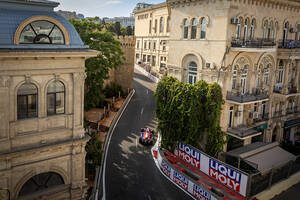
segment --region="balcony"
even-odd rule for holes
[[[253,118],[253,123],[257,123],[262,122],[269,120],[269,113],[265,113],[264,115],[260,114],[259,114],[257,118]]]
[[[286,113],[287,115],[292,114],[299,113],[300,111],[300,107],[294,106],[296,107],[288,108],[286,111]]]
[[[286,41],[280,40],[278,43],[278,48],[283,49],[295,49],[300,48],[300,42],[296,40],[284,40]]]
[[[264,51],[267,49],[271,49],[275,51],[275,48],[276,44],[273,40],[269,40],[260,38],[248,40],[233,38],[231,42],[231,47],[240,51]]]
[[[265,100],[267,100],[269,96],[267,91],[259,90],[255,90],[252,94],[248,93],[242,94],[241,92],[229,91],[227,92],[226,99],[227,101],[231,101],[235,103],[239,103],[242,104],[251,102],[255,102]]]
[[[297,92],[297,87],[292,87],[294,86],[288,88],[288,94],[296,94]]]
[[[262,131],[266,129],[268,127],[268,123],[264,123],[257,126],[241,125],[232,128],[228,128],[227,132],[228,134],[243,140],[244,139],[251,137],[253,137],[262,134]]]

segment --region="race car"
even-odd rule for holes
[[[153,144],[154,132],[152,129],[148,128],[142,128],[140,132],[140,135],[139,142],[143,144]]]

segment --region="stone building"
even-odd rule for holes
[[[258,141],[269,142],[287,140],[295,144],[300,138],[300,47],[299,43],[300,37],[300,2],[295,0],[212,0],[168,0],[166,4],[161,4],[135,12],[137,45],[136,46],[136,62],[150,62],[155,51],[149,47],[148,42],[162,39],[166,40],[166,61],[168,75],[173,76],[184,82],[193,83],[202,79],[210,83],[215,81],[221,85],[225,102],[221,117],[221,127],[228,135],[228,143],[224,150],[229,150]],[[159,30],[166,24],[170,31],[165,34],[152,32],[153,28]],[[153,64],[153,71],[157,71],[161,65]],[[170,19],[161,24],[159,19]]]
[[[135,11],[135,28],[136,44],[135,63],[144,63],[151,66],[153,71],[162,73],[166,70],[168,54],[168,41],[170,37],[170,19],[168,15],[168,11],[166,6],[166,2],[161,4],[155,5],[142,9]]]
[[[12,200],[17,199],[82,199],[86,193],[85,170],[85,145],[88,140],[83,129],[83,118],[85,67],[85,59],[96,56],[98,52],[89,50],[83,43],[73,26],[64,18],[55,13],[53,9],[58,6],[57,2],[43,0],[25,1],[6,0],[0,2],[0,125],[0,188],[6,188],[10,191]],[[0,190],[0,199],[8,199],[5,192]]]
[[[111,84],[109,83],[114,82],[121,86],[122,86],[124,92],[133,89],[133,83],[134,63],[135,43],[135,37],[133,36],[116,36],[115,40],[116,39],[119,40],[121,44],[120,45],[122,52],[123,50],[125,60],[121,66],[119,66],[115,69],[110,70],[109,75],[109,79],[105,81],[104,85]]]

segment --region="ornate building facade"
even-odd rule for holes
[[[168,0],[166,4],[161,4],[159,8],[163,14],[159,15],[156,6],[136,12],[136,37],[144,39],[151,36],[146,30],[153,25],[153,20],[149,17],[155,15],[157,19],[161,17],[168,18],[170,30],[166,37],[167,45],[166,49],[167,61],[166,66],[168,74],[173,76],[184,82],[193,83],[202,79],[210,83],[215,81],[221,85],[225,102],[221,117],[221,128],[227,133],[228,143],[224,150],[229,150],[258,141],[269,142],[288,140],[294,144],[300,139],[300,47],[299,43],[300,37],[300,3],[295,0],[286,1],[282,0],[227,0],[223,1],[217,0]],[[136,60],[142,62],[149,62],[147,51],[139,49],[137,43],[136,50]],[[151,40],[158,39],[155,34]]]
[[[85,196],[86,187],[85,178],[85,146],[88,139],[85,135],[83,127],[84,84],[85,78],[85,59],[96,56],[98,52],[89,50],[83,43],[73,26],[64,18],[54,12],[53,8],[58,6],[58,3],[44,0],[38,1],[20,1],[8,0],[0,2],[0,107],[0,188],[6,188],[10,191],[11,199],[80,199]],[[7,193],[1,190],[0,199],[8,199]]]

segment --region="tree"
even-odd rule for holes
[[[127,26],[126,29],[126,35],[133,35],[133,30],[131,26]]]
[[[85,109],[89,109],[91,108],[100,106],[104,101],[103,86],[104,80],[108,78],[109,73],[110,69],[116,68],[122,64],[124,60],[123,53],[120,47],[120,42],[113,37],[112,34],[107,31],[102,31],[104,25],[92,22],[96,19],[91,19],[87,20],[83,19],[82,21],[70,20],[79,34],[85,45],[88,45],[91,49],[99,51],[99,56],[88,59],[85,64],[86,68],[87,77],[85,83]]]
[[[183,83],[172,77],[164,77],[159,83],[155,92],[156,106],[155,114],[158,119],[158,128],[162,136],[162,147],[166,148],[172,151],[176,148],[178,142],[181,141],[189,144],[205,151],[210,155],[214,156],[219,150],[221,150],[225,142],[224,139],[224,135],[219,125],[222,104],[223,102],[221,88],[217,83],[209,84],[202,80],[192,85],[187,83]]]

